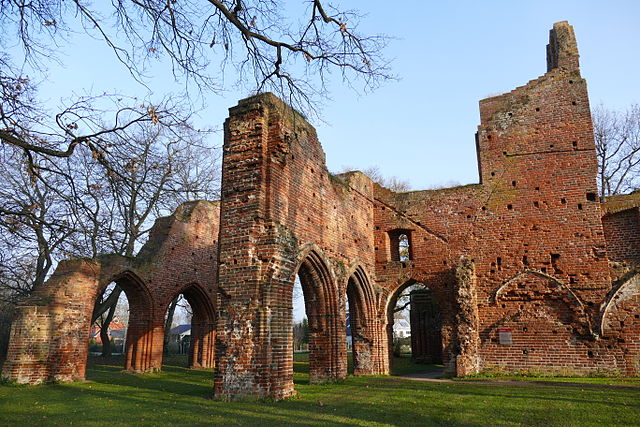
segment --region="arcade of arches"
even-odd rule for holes
[[[132,307],[125,368],[143,371],[161,368],[164,311],[173,298],[183,292],[193,308],[195,337],[191,360],[194,367],[212,367],[215,358],[214,394],[217,398],[236,399],[248,396],[278,399],[293,395],[292,296],[295,275],[300,277],[310,329],[310,379],[315,382],[331,381],[347,376],[345,322],[348,299],[356,375],[389,374],[390,353],[389,312],[402,288],[419,282],[429,290],[416,295],[416,304],[423,304],[424,317],[413,321],[437,329],[414,346],[426,356],[441,358],[449,375],[466,375],[496,366],[505,371],[529,370],[586,373],[605,370],[633,376],[640,372],[640,283],[635,265],[640,261],[640,199],[636,194],[598,202],[593,132],[585,80],[580,76],[578,51],[572,27],[564,21],[553,26],[547,51],[547,73],[514,91],[480,101],[481,122],[476,137],[480,183],[438,190],[395,193],[356,171],[335,176],[327,172],[324,153],[312,125],[270,93],[241,100],[230,112],[225,127],[221,201],[184,203],[172,216],[158,220],[147,243],[134,259],[110,256],[62,262],[47,284],[22,307],[14,324],[3,377],[25,383],[84,378],[90,313],[100,290],[113,279],[123,286]]]

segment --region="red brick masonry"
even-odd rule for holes
[[[438,190],[395,193],[375,183],[358,171],[334,176],[326,170],[324,154],[313,127],[273,95],[263,94],[240,101],[226,121],[221,204],[202,202],[181,206],[174,216],[161,220],[139,256],[132,260],[109,257],[62,263],[45,288],[24,306],[13,327],[12,342],[2,376],[24,383],[83,378],[91,309],[100,289],[112,280],[125,284],[132,310],[126,368],[140,370],[159,369],[162,349],[162,320],[169,300],[186,288],[198,313],[200,343],[193,360],[200,366],[212,366],[213,321],[217,322],[215,353],[215,397],[233,399],[251,396],[278,399],[293,395],[292,294],[296,274],[301,280],[310,328],[310,381],[332,381],[347,376],[345,314],[348,296],[356,375],[389,373],[393,308],[398,294],[410,284],[421,283],[429,288],[440,312],[442,356],[448,371],[459,376],[490,369],[514,372],[528,371],[585,374],[598,371],[635,376],[640,372],[640,281],[635,265],[640,259],[638,203],[634,195],[600,202],[596,185],[597,164],[586,82],[580,75],[577,45],[571,25],[563,21],[554,25],[547,48],[547,73],[514,91],[480,101],[481,122],[476,137],[480,176],[479,184]],[[405,236],[409,243],[408,259],[400,256],[399,243]]]

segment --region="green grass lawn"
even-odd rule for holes
[[[511,384],[453,382],[442,383],[414,381],[397,377],[352,377],[338,384],[308,385],[308,366],[303,355],[296,355],[295,367],[296,397],[281,402],[263,401],[227,402],[211,400],[212,370],[188,370],[180,358],[169,360],[162,373],[139,375],[121,372],[121,365],[108,360],[106,364],[92,363],[88,370],[86,382],[33,386],[0,385],[0,425],[22,426],[41,425],[204,425],[216,423],[243,425],[465,425],[577,425],[613,425],[628,426],[640,424],[640,386],[613,387],[601,384],[557,383],[550,385],[523,382]]]

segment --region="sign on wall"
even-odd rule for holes
[[[502,345],[509,345],[513,344],[512,337],[512,330],[510,329],[498,329],[499,340],[499,344]]]

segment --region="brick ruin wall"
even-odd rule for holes
[[[611,304],[612,283],[596,181],[597,166],[586,83],[579,73],[577,47],[571,26],[561,22],[552,29],[548,51],[548,73],[513,91],[480,102],[481,121],[476,138],[479,162],[480,184],[440,190],[396,193],[378,187],[376,211],[376,281],[393,290],[410,280],[427,284],[441,301],[443,346],[448,370],[460,369],[455,364],[467,339],[456,335],[461,308],[452,295],[456,288],[454,268],[462,257],[474,260],[477,298],[479,346],[477,356],[478,369],[583,373],[599,370],[631,374],[638,373],[638,333],[626,339],[615,338],[603,331],[599,323]],[[393,260],[391,249],[396,229],[411,237],[411,261]],[[626,310],[638,312],[637,287],[629,285]],[[638,330],[635,314],[627,316],[630,330]],[[615,222],[605,219],[605,225]]]
[[[586,82],[580,75],[578,51],[572,27],[565,22],[554,24],[547,49],[547,73],[514,91],[480,101],[481,122],[476,137],[481,182],[449,189],[396,193],[377,184],[358,171],[334,176],[326,170],[324,154],[314,129],[303,118],[270,93],[239,101],[226,123],[220,205],[195,204],[189,214],[162,220],[135,261],[110,258],[62,263],[42,294],[24,306],[16,323],[3,376],[23,382],[82,378],[85,362],[64,364],[74,358],[86,360],[87,319],[99,290],[116,277],[129,284],[127,295],[137,313],[126,367],[139,370],[160,368],[162,321],[168,302],[188,284],[196,284],[191,298],[204,315],[200,365],[211,366],[212,321],[216,320],[214,395],[219,398],[234,399],[250,396],[280,399],[293,394],[292,321],[293,284],[297,274],[302,284],[306,312],[310,325],[310,381],[333,381],[347,376],[345,314],[348,299],[356,374],[389,374],[393,308],[400,291],[417,282],[429,287],[440,312],[443,361],[449,373],[465,376],[483,370],[548,372],[582,374],[598,371],[635,375],[640,371],[640,280],[638,276],[638,201],[630,197],[599,202],[595,180],[597,168]],[[407,237],[408,254],[400,256],[400,239]]]
[[[182,204],[172,216],[159,219],[151,231],[149,239],[135,258],[108,255],[93,259],[68,260],[61,262],[47,283],[18,308],[18,314],[13,322],[7,358],[3,367],[2,376],[15,382],[33,384],[52,381],[70,381],[84,379],[92,314],[96,300],[109,283],[115,282],[122,287],[128,299],[130,312],[126,342],[125,369],[136,371],[151,371],[160,369],[162,363],[165,313],[170,302],[182,292],[193,309],[192,334],[193,343],[189,366],[196,368],[210,368],[214,363],[215,313],[215,261],[217,257],[217,243],[219,202],[198,201]]]
[[[314,129],[300,116],[271,94],[247,99],[231,110],[225,129],[218,284],[220,296],[215,394],[231,398],[246,394],[281,398],[293,394],[292,321],[292,292],[296,273],[301,281],[310,328],[310,374],[312,383],[338,379],[347,376],[345,314],[347,287],[360,307],[357,344],[360,356],[356,361],[356,371],[362,373],[384,373],[388,363],[380,353],[384,347],[378,310],[379,298],[370,281],[374,271],[373,242],[373,185],[370,179],[358,172],[336,177],[326,171],[324,155]]]
[[[605,203],[605,214],[602,219],[605,236],[607,243],[607,251],[609,260],[622,263],[637,263],[640,259],[640,210],[637,206],[619,211],[613,211],[606,208],[609,203]]]

